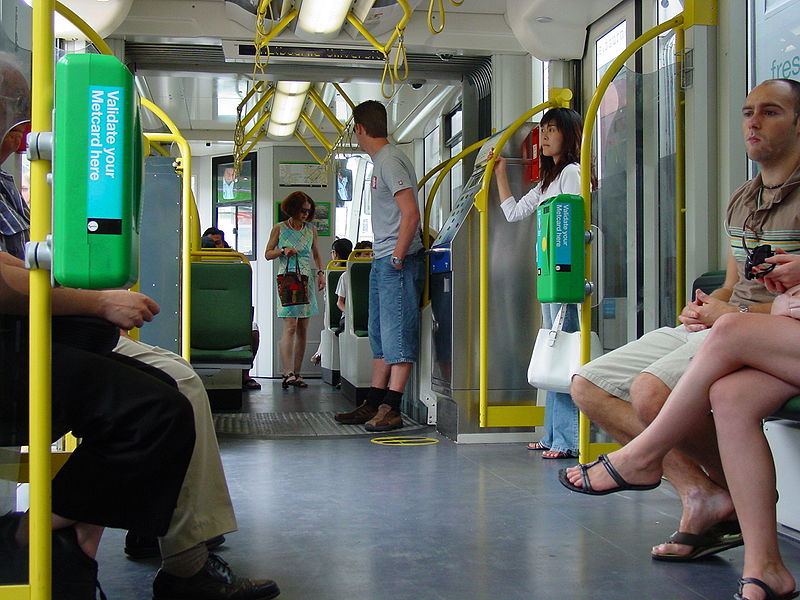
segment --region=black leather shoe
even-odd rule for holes
[[[132,559],[142,559],[160,556],[160,548],[156,537],[140,536],[129,530],[125,538],[125,543],[124,552]],[[225,543],[225,537],[221,535],[206,541],[206,546],[210,551],[215,549]]]
[[[271,580],[252,580],[235,576],[226,562],[214,554],[210,554],[205,566],[196,574],[187,578],[176,577],[159,569],[153,583],[153,600],[269,600],[278,596],[280,592],[277,584]]]
[[[52,538],[52,563],[53,597],[62,600],[95,600],[97,591],[102,600],[106,598],[99,585],[98,578],[98,563],[86,554],[79,546],[76,533],[72,526],[54,531]]]
[[[26,584],[28,579],[28,549],[19,547],[15,538],[23,513],[12,513],[0,516],[0,585],[13,584]]]

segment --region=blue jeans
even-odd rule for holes
[[[422,251],[405,258],[403,269],[397,270],[391,265],[389,256],[373,260],[370,277],[368,334],[374,359],[383,358],[387,364],[416,362],[419,343],[419,308],[424,279],[424,255]]]
[[[554,451],[569,453],[577,456],[579,445],[579,412],[568,393],[547,392],[546,399],[546,409],[544,427],[544,435],[540,441],[542,445]],[[567,307],[562,329],[566,332],[574,332],[579,329],[577,305],[571,304]],[[562,304],[553,303],[551,304],[542,304],[543,326],[547,328],[551,327]]]

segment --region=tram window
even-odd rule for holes
[[[229,156],[212,157],[212,224],[225,232],[225,240],[231,247],[251,259],[255,259],[255,238],[256,224],[255,201],[256,179],[256,153],[250,153],[242,161],[238,177],[234,176],[233,157]]]

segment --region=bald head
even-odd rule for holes
[[[0,53],[0,137],[0,162],[5,161],[8,157],[19,145],[22,133],[19,125],[30,120],[30,88],[19,64],[14,56],[6,53]]]

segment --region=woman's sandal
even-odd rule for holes
[[[749,600],[742,595],[744,585],[750,584],[755,585],[763,590],[766,593],[765,600],[790,600],[796,598],[800,595],[800,592],[795,591],[782,595],[777,594],[769,585],[756,578],[748,577],[738,579],[739,591],[734,596],[734,600]]]
[[[294,380],[289,384],[296,387],[303,388],[307,388],[308,384],[304,381],[300,375],[294,375]]]
[[[537,441],[538,442],[531,442],[527,444],[527,450],[534,451],[545,451],[549,450],[549,448],[543,445],[541,442]]]
[[[547,450],[540,456],[544,459],[559,459],[576,458],[576,456],[568,452],[559,451],[555,450]]]
[[[296,375],[292,372],[283,375],[282,386],[283,389],[288,389],[289,386],[294,384],[296,380]]]
[[[567,469],[560,469],[558,475],[560,483],[569,490],[575,492],[590,495],[605,495],[626,490],[635,491],[643,491],[655,489],[662,483],[660,478],[658,482],[651,484],[632,484],[626,481],[617,471],[608,458],[606,454],[601,454],[596,461],[588,464],[582,464],[578,465],[581,475],[581,480],[582,486],[576,486],[569,479],[567,473]],[[588,473],[589,469],[598,464],[604,467],[609,475],[616,482],[616,486],[608,489],[599,491],[594,490],[589,480]]]
[[[260,390],[262,385],[252,378],[248,378],[243,381],[242,388],[245,390]]]

